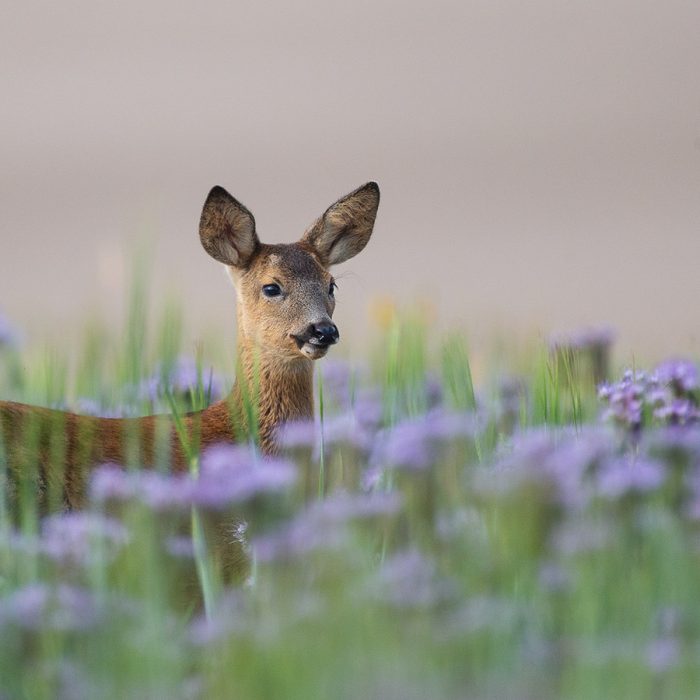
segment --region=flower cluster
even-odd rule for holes
[[[237,504],[246,503],[257,497],[283,492],[293,485],[297,477],[296,469],[289,461],[281,459],[263,459],[248,448],[226,445],[215,445],[202,454],[200,472],[196,477],[189,474],[170,475],[152,471],[127,471],[116,465],[105,465],[96,470],[91,479],[90,490],[91,499],[96,503],[135,500],[157,511],[180,510],[195,506],[210,510],[221,510]]]
[[[426,469],[434,465],[439,457],[440,447],[458,439],[472,439],[478,434],[479,424],[475,415],[448,412],[443,409],[434,409],[418,417],[402,420],[392,427],[377,433],[369,464],[375,468],[393,468],[411,471]]]
[[[698,370],[696,365],[686,360],[669,360],[659,365],[651,372],[627,370],[619,382],[612,384],[602,384],[597,395],[606,407],[602,417],[634,433],[639,432],[645,423],[656,421],[663,424],[674,425],[687,425],[700,421],[700,411],[698,407]]]

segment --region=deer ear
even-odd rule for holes
[[[374,182],[369,182],[341,199],[328,208],[321,218],[305,233],[302,240],[311,246],[326,265],[333,265],[344,262],[362,251],[371,236],[380,199],[379,186]]]
[[[223,187],[216,186],[210,192],[204,204],[200,220],[199,233],[202,244],[207,253],[220,262],[235,267],[246,268],[260,243],[256,234],[254,217],[247,208],[230,195]]]

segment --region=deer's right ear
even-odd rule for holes
[[[312,247],[325,264],[332,265],[344,262],[362,251],[371,236],[379,203],[379,189],[376,182],[369,182],[335,202],[311,228],[304,234],[302,240]]]
[[[259,244],[255,228],[255,219],[248,209],[234,198],[223,187],[215,186],[210,192],[204,204],[200,220],[199,234],[203,246],[207,253],[220,262],[234,267],[245,268],[249,263]]]

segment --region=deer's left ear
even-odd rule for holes
[[[372,233],[380,198],[379,188],[376,182],[369,182],[339,200],[326,210],[322,217],[305,233],[302,240],[311,246],[320,258],[329,266],[344,262],[359,253],[365,247]]]

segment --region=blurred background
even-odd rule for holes
[[[291,3],[23,2],[5,10],[0,31],[2,110],[0,190],[0,309],[35,340],[67,339],[89,313],[117,323],[124,309],[131,260],[137,250],[147,250],[154,301],[176,296],[186,302],[187,338],[193,343],[205,329],[218,328],[233,343],[234,296],[220,267],[200,249],[196,224],[209,187],[220,183],[254,212],[263,241],[291,242],[335,199],[371,178],[381,183],[382,200],[374,236],[365,252],[339,269],[338,319],[347,353],[373,335],[372,307],[420,302],[443,328],[462,328],[476,344],[604,325],[615,328],[622,358],[699,353],[700,255],[700,4],[693,1],[501,2],[497,0],[417,2],[307,0]]]

